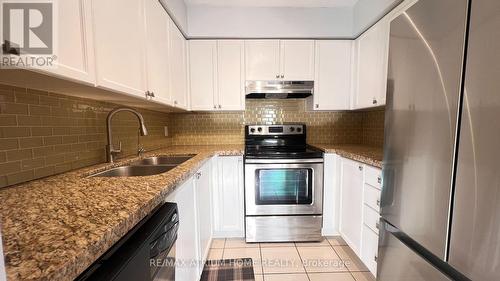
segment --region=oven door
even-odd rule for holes
[[[255,215],[322,215],[323,173],[323,159],[246,159],[245,166],[245,191],[246,215],[250,216]]]

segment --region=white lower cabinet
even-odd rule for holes
[[[323,202],[323,215],[322,236],[335,236],[339,235],[340,204],[341,159],[342,158],[335,154],[327,153],[324,156],[324,179]]]
[[[195,186],[194,179],[191,178],[179,187],[177,189],[166,201],[178,203],[179,224],[178,237],[176,243],[176,270],[175,268],[176,279],[190,281],[199,280],[199,269],[198,264],[199,252],[197,218]]]
[[[379,212],[380,207],[381,183],[381,170],[349,159],[340,158],[341,167],[340,196],[340,233],[343,238],[363,262],[372,274],[376,276],[377,264],[378,242],[380,213]],[[329,174],[325,172],[325,177]],[[324,219],[329,219],[326,215]]]
[[[361,246],[362,211],[363,199],[363,164],[347,159],[341,159],[342,166],[341,195],[341,208],[340,231],[341,235],[351,248],[357,253],[359,253]]]
[[[220,156],[215,159],[214,165],[215,169],[213,191],[213,235],[218,238],[235,237],[245,237],[244,224],[244,193],[243,170],[243,160],[241,156]]]
[[[198,237],[199,253],[200,267],[200,273],[203,269],[203,265],[208,255],[212,238],[212,224],[211,213],[212,209],[211,190],[212,186],[211,163],[210,159],[209,162],[204,165],[200,169],[195,175],[196,206],[197,211]]]

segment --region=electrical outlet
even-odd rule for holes
[[[164,128],[164,133],[165,137],[168,137],[168,128],[166,125]]]

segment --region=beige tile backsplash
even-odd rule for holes
[[[6,186],[95,164],[105,161],[106,128],[105,123],[107,113],[118,105],[28,89],[0,85],[0,187]],[[135,116],[127,112],[116,114],[113,120],[113,131],[115,144],[122,140],[123,153],[119,156],[126,156],[136,153],[138,138],[138,122]],[[144,116],[149,135],[140,137],[140,141],[147,150],[166,146],[171,143],[171,138],[164,137],[164,127],[170,124],[170,114],[143,110],[139,110]]]
[[[2,187],[104,162],[105,158],[106,130],[105,120],[108,112],[119,105],[22,88],[0,85],[0,187]],[[149,135],[139,137],[136,117],[132,113],[124,112],[115,115],[113,122],[113,139],[116,146],[121,140],[123,151],[120,157],[131,155],[137,152],[138,139],[146,151],[170,145],[227,144],[244,144],[244,124],[277,124],[294,122],[305,123],[308,127],[308,142],[313,143],[348,144],[365,144],[383,146],[383,127],[384,111],[356,112],[309,112],[305,110],[305,100],[247,100],[245,112],[215,113],[163,113],[145,110],[139,110],[144,116]],[[169,127],[169,137],[164,136],[164,126]]]

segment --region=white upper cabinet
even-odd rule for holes
[[[169,23],[170,19],[168,15],[161,5],[159,1],[154,1],[146,0],[145,5],[146,35],[145,47],[146,45],[147,63],[147,90],[155,95],[153,100],[170,105],[171,103],[171,97],[168,77],[170,76],[170,72],[168,55],[169,43]]]
[[[189,40],[189,62],[190,86],[191,110],[209,110],[217,108],[216,103],[217,88],[216,84],[217,78],[217,42],[213,40]]]
[[[277,80],[280,76],[280,40],[245,40],[245,58],[246,80]]]
[[[189,40],[189,61],[190,99],[191,109],[204,111],[215,110],[224,110],[228,111],[239,110],[244,110],[244,46],[243,41],[233,40],[223,40],[219,41],[209,40]]]
[[[247,40],[245,43],[246,80],[314,80],[314,40]]]
[[[356,41],[355,62],[356,68],[355,73],[352,105],[353,109],[366,108],[384,105],[386,93],[387,77],[388,45],[389,41],[389,20],[383,19],[359,37]]]
[[[217,78],[218,96],[217,108],[223,110],[245,110],[245,76],[244,45],[244,41],[240,40],[221,40],[217,42],[218,47],[217,52],[218,55],[217,60],[218,80]]]
[[[107,89],[132,95],[144,97],[146,89],[145,64],[145,41],[143,5],[143,1],[131,0],[110,0],[104,1],[94,0],[92,3],[93,12],[95,52],[96,62],[97,86]],[[119,12],[116,11],[119,6]]]
[[[315,44],[315,63],[314,93],[312,99],[312,107],[315,110],[346,110],[350,109],[351,88],[351,78],[353,43],[351,40],[318,40]],[[311,101],[309,97],[308,102],[309,104]]]
[[[173,105],[183,109],[188,109],[188,89],[187,56],[186,40],[173,21],[169,18],[169,46],[168,51],[169,55],[170,77],[169,84],[172,97]]]
[[[95,85],[95,79],[94,52],[92,28],[92,8],[90,0],[66,0],[64,1],[59,1],[57,7],[58,19],[60,23],[65,23],[57,25],[58,31],[58,41],[56,67],[45,71],[58,76],[79,82]]]
[[[280,79],[287,80],[314,80],[314,67],[315,63],[314,52],[315,52],[314,41],[310,40],[280,40]]]

